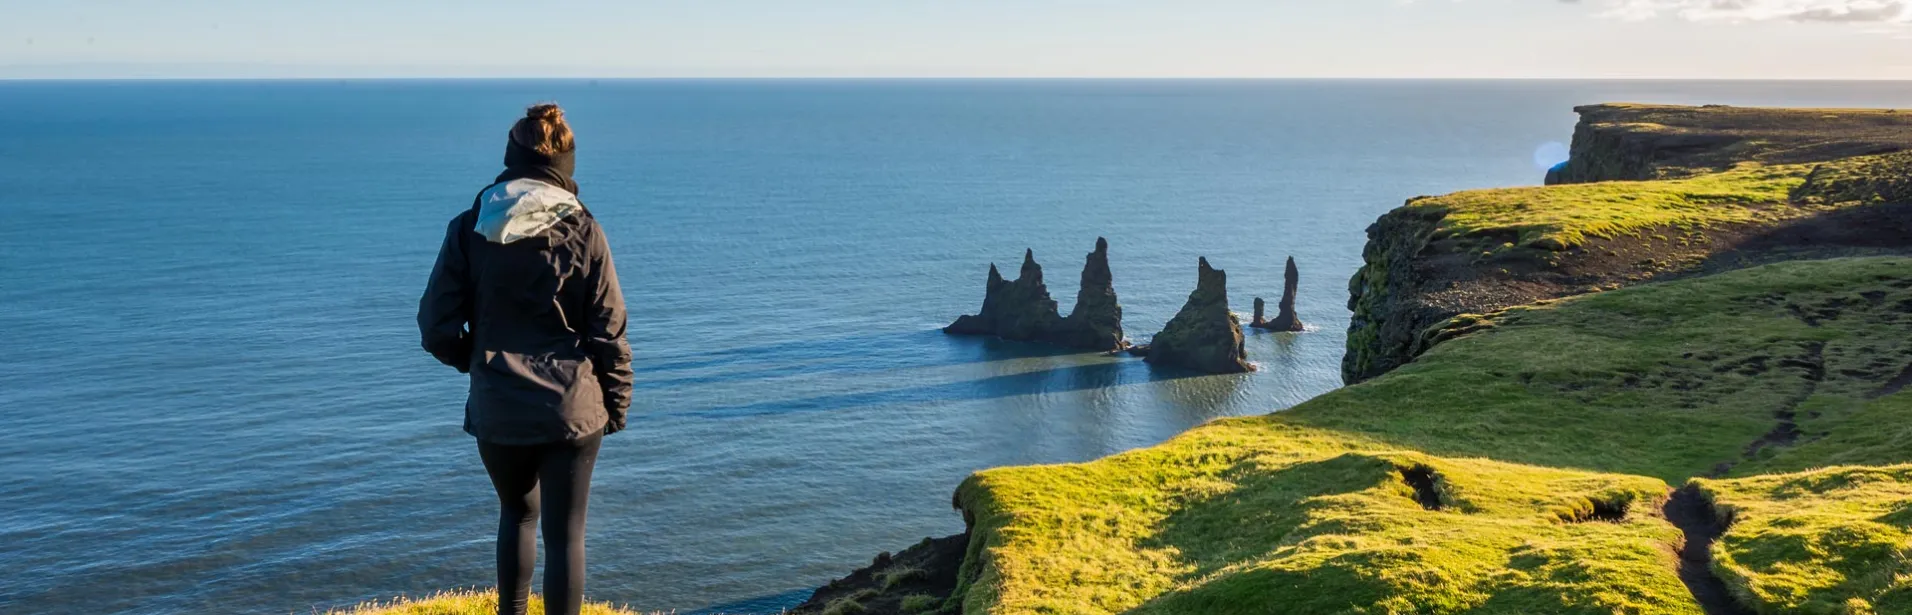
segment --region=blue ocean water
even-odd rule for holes
[[[592,597],[654,610],[772,612],[879,552],[962,530],[948,495],[967,472],[998,465],[1080,461],[1155,443],[1212,418],[1277,411],[1338,386],[1347,280],[1358,265],[1366,224],[1412,195],[1537,182],[1571,134],[1573,105],[1600,101],[1912,107],[1912,83],[1177,81],[244,81],[240,82],[0,82],[0,465],[9,475],[0,488],[0,611],[26,613],[289,613],[490,582],[495,501],[459,418],[464,382],[417,350],[413,311],[444,226],[498,170],[506,129],[527,102],[559,100],[579,131],[582,197],[608,229],[631,308],[639,387],[630,431],[607,439],[598,468],[589,533]],[[1033,248],[1066,312],[1083,257],[1105,235],[1132,337],[1157,331],[1192,289],[1198,255],[1229,271],[1236,310],[1279,292],[1283,257],[1299,260],[1304,334],[1252,334],[1256,375],[1185,378],[1130,360],[941,335],[936,328],[979,305],[988,263],[1013,271],[1025,248]]]

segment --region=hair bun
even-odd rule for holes
[[[563,121],[563,111],[556,103],[543,103],[530,106],[526,110],[526,118],[554,122],[559,122]]]

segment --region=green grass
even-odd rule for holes
[[[1813,214],[1832,206],[1857,204],[1853,193],[1878,194],[1876,183],[1894,178],[1903,185],[1909,159],[1906,154],[1857,158],[1818,165],[1755,166],[1678,180],[1599,183],[1477,190],[1419,199],[1408,204],[1406,208],[1440,210],[1446,214],[1437,228],[1436,236],[1472,240],[1471,248],[1489,249],[1519,247],[1559,250],[1583,246],[1595,238],[1614,238],[1668,228],[1697,228],[1730,223],[1766,223]],[[1822,184],[1831,184],[1825,199],[1794,199],[1794,194],[1818,168]]]
[[[453,591],[415,599],[407,599],[388,602],[369,603],[346,609],[329,611],[326,615],[497,615],[497,597],[494,591]],[[627,610],[600,603],[585,605],[583,615],[640,615],[635,611]],[[529,615],[541,615],[545,612],[542,600],[534,596],[529,607]]]
[[[941,606],[944,600],[932,595],[920,594],[906,596],[901,602],[900,607],[901,611],[907,614],[918,614],[936,612]]]
[[[883,591],[888,591],[906,583],[925,580],[930,576],[927,570],[915,567],[898,567],[884,571],[881,575],[881,583]]]
[[[1912,613],[1912,479],[1912,464],[1886,467],[1842,467],[1792,475],[1762,476],[1729,481],[1699,481],[1708,496],[1737,520],[1715,549],[1716,568],[1739,589],[1744,603],[1756,606],[1762,613],[1865,614]]]
[[[1478,190],[1415,200],[1406,207],[1444,210],[1446,214],[1435,235],[1477,239],[1484,244],[1512,243],[1518,246],[1558,250],[1581,246],[1593,238],[1614,238],[1660,227],[1697,227],[1723,223],[1774,220],[1805,212],[1785,205],[1791,191],[1804,183],[1810,168],[1801,165],[1739,170],[1682,180],[1600,183]]]
[[[1879,396],[1912,352],[1912,259],[1877,258],[1791,263],[1592,295],[1503,313],[1384,377],[1325,395],[1280,414],[1214,422],[1161,445],[1084,464],[996,469],[975,474],[959,488],[958,499],[976,521],[962,595],[968,613],[1668,613],[1701,612],[1676,576],[1672,549],[1680,534],[1657,513],[1668,487],[1725,466],[1734,478],[1840,463],[1912,462],[1912,446],[1906,414],[1912,391]],[[1791,563],[1732,578],[1739,586],[1814,587],[1821,602],[1875,601],[1870,587],[1791,578],[1826,576]],[[1721,501],[1743,512],[1722,549],[1743,565],[1735,546],[1771,535],[1756,519],[1791,506],[1751,491]],[[1778,425],[1780,412],[1794,412],[1805,436],[1796,446],[1748,447]],[[1440,510],[1424,509],[1401,471],[1424,466],[1435,473]],[[1820,566],[1850,556],[1831,543],[1807,558]],[[1739,482],[1708,482],[1708,489],[1738,488]],[[1877,505],[1894,491],[1870,490]],[[1595,518],[1622,508],[1618,522]]]

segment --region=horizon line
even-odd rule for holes
[[[0,82],[153,82],[168,81],[191,82],[288,81],[1502,81],[1663,82],[1672,81],[1743,82],[1756,83],[1787,82],[1816,83],[1912,83],[1912,78],[1862,78],[1781,77],[1771,78],[1656,76],[933,76],[769,76],[464,76],[442,75],[402,76],[298,76],[140,76],[0,77]]]

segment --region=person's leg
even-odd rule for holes
[[[542,524],[546,550],[546,564],[543,590],[547,615],[578,615],[582,605],[585,576],[585,553],[584,536],[590,483],[602,435],[594,435],[575,442],[551,445],[540,470],[545,513]]]
[[[496,550],[500,615],[524,615],[527,609],[531,581],[536,561],[536,522],[539,516],[539,468],[543,449],[539,447],[520,447],[491,444],[481,440],[478,444],[480,456],[499,498],[500,512]]]

